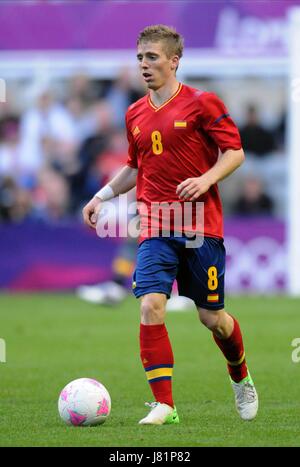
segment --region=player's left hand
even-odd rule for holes
[[[176,192],[180,199],[185,200],[194,201],[198,199],[202,195],[208,191],[211,185],[208,181],[204,175],[194,178],[189,178],[185,180],[177,186]]]

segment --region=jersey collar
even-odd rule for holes
[[[179,83],[179,85],[175,93],[165,102],[161,105],[157,107],[152,101],[150,97],[150,93],[148,96],[148,102],[151,108],[156,112],[160,110],[172,101],[180,92],[183,86],[182,83]]]

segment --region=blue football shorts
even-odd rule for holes
[[[224,306],[224,288],[225,258],[226,254],[223,239],[204,237],[202,246],[191,248],[186,248],[187,239],[183,237],[156,237],[144,240],[138,247],[136,270],[133,275],[133,282],[132,286],[134,295],[138,298],[148,293],[165,293],[168,299],[171,294],[173,284],[175,279],[177,280],[179,294],[188,297],[194,301],[196,305],[202,308],[214,310],[221,310]]]

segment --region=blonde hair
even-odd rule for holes
[[[183,54],[184,43],[183,37],[179,34],[178,34],[174,28],[159,24],[160,25],[152,25],[145,28],[141,31],[138,37],[137,42],[137,46],[142,42],[158,42],[162,41],[165,45],[164,50],[168,58],[171,58],[174,54],[181,58]]]

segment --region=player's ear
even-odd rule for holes
[[[176,70],[178,68],[179,62],[179,57],[176,55],[174,55],[171,60],[171,68],[172,70]]]

